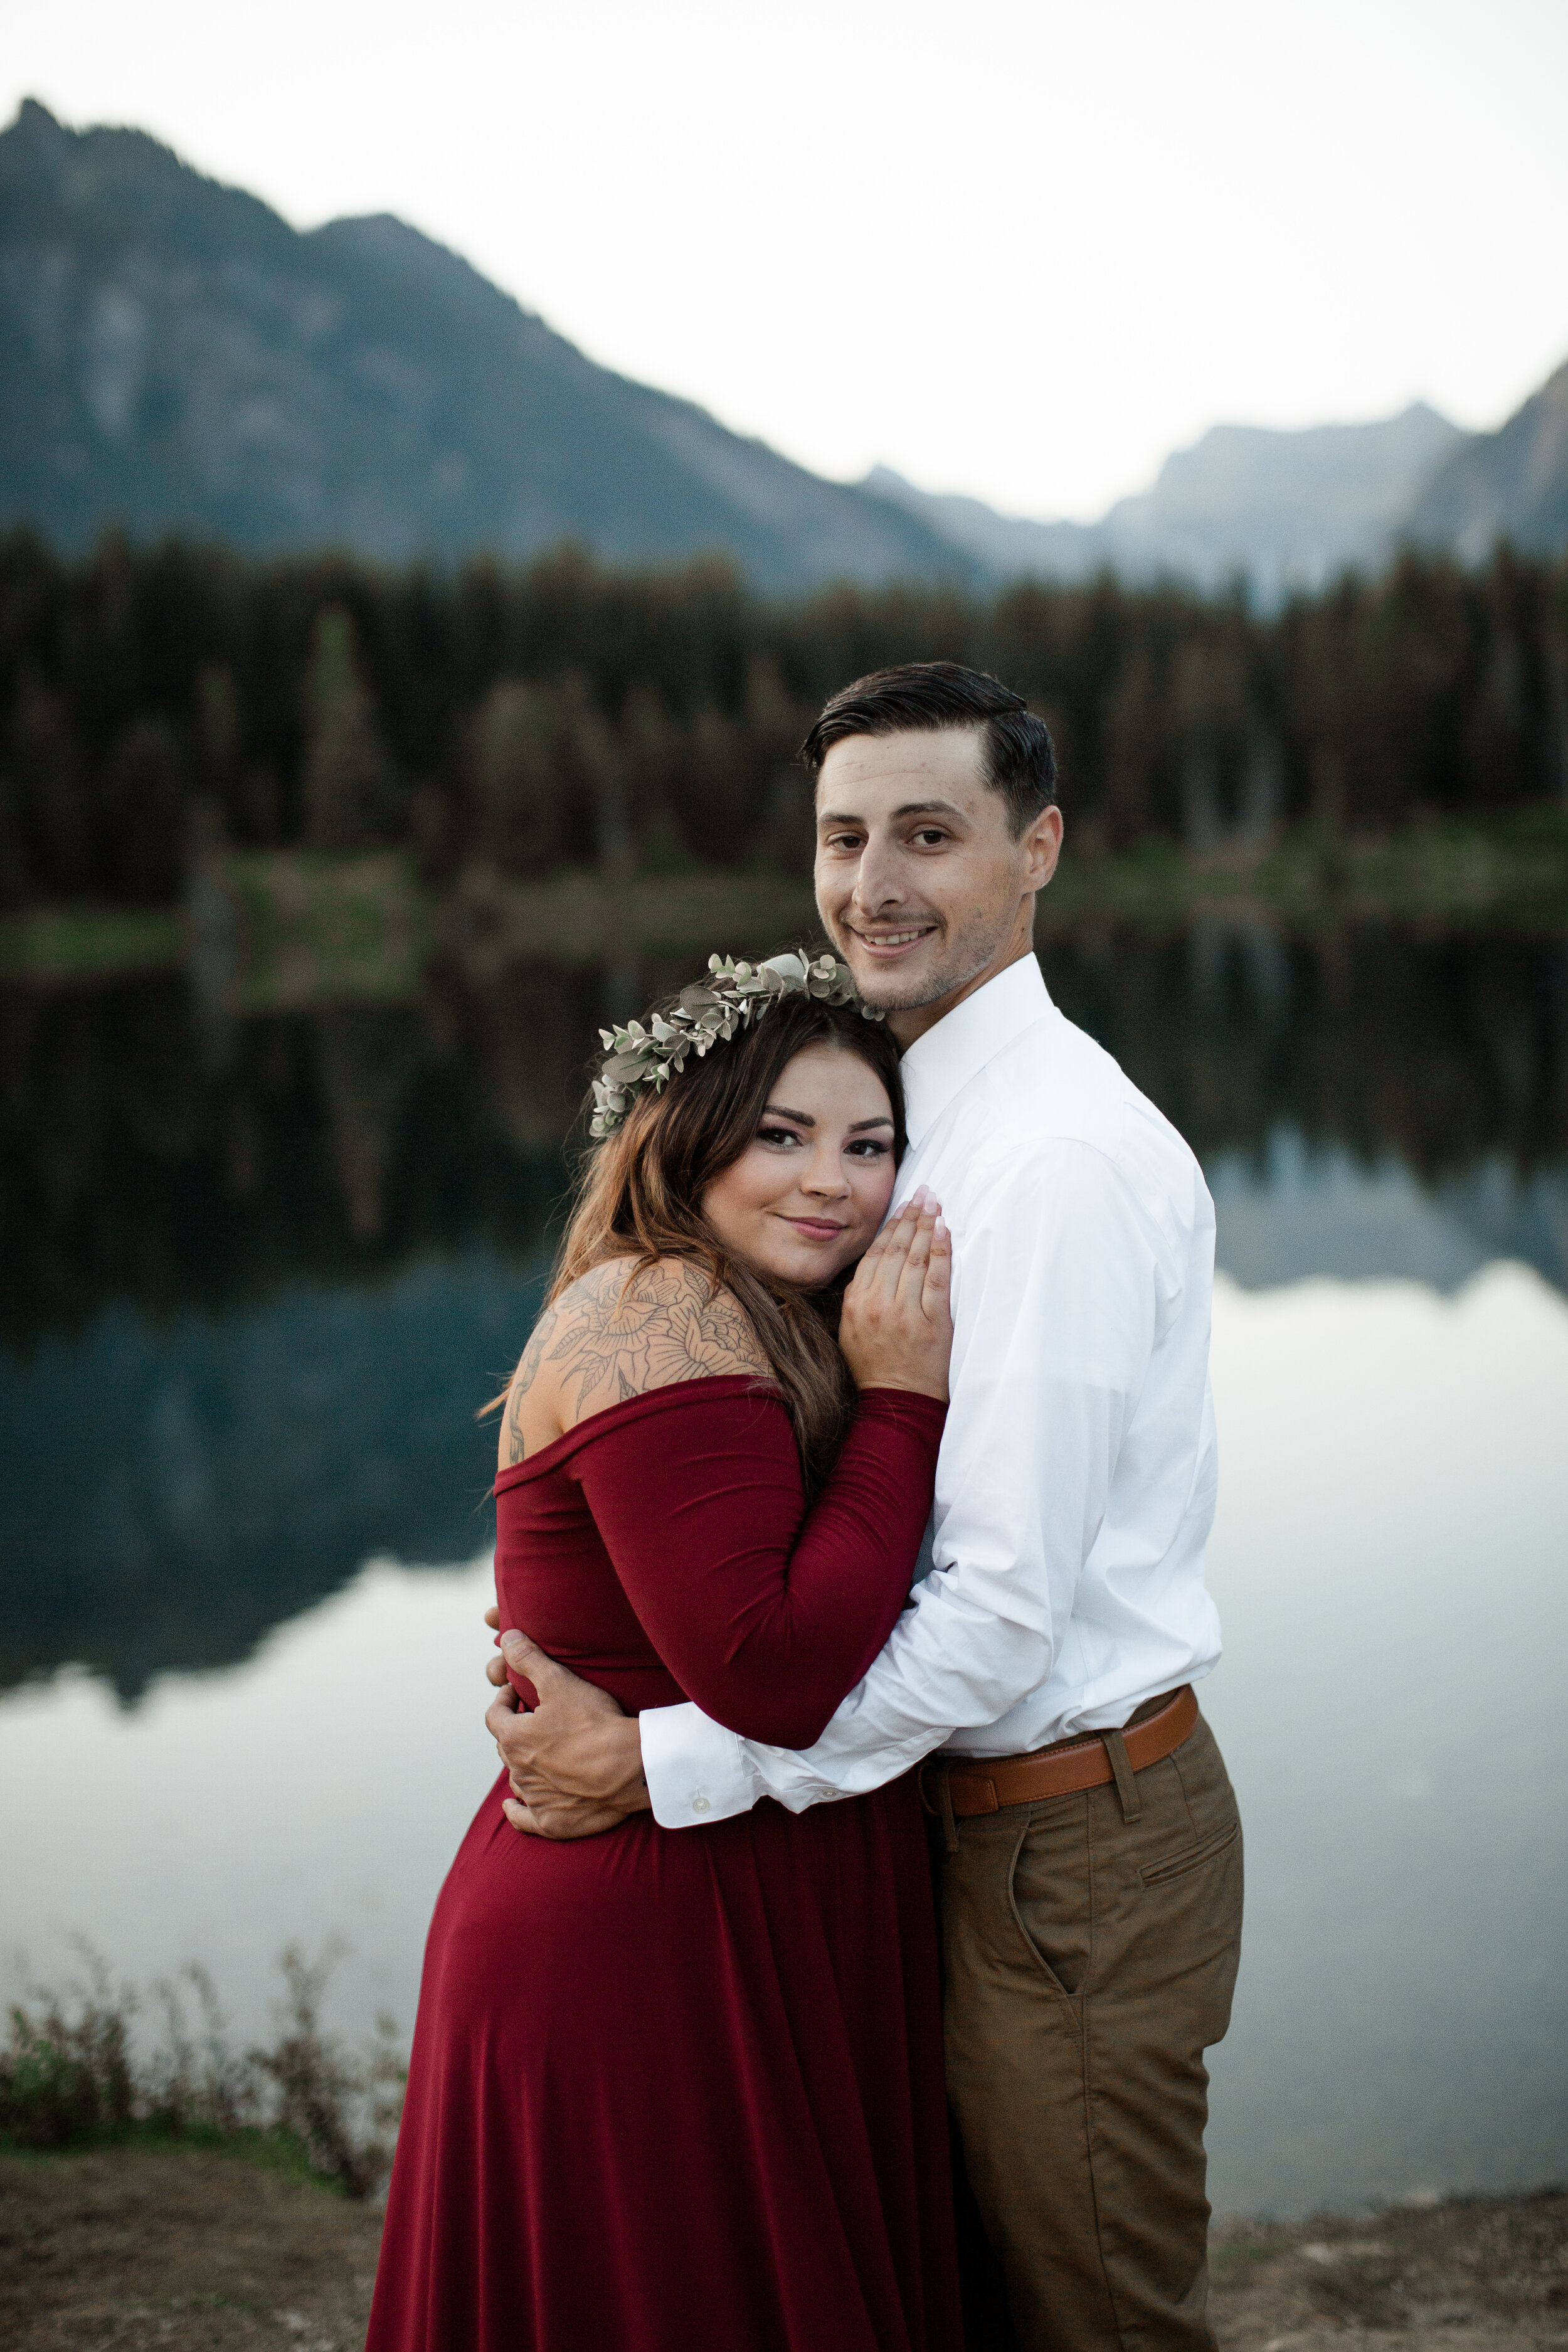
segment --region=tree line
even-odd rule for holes
[[[1568,798],[1568,568],[1501,552],[1479,571],[1411,554],[1378,581],[1352,578],[1268,616],[1173,587],[1020,584],[984,599],[937,588],[837,589],[789,604],[758,598],[717,561],[661,572],[613,572],[568,549],[526,569],[384,570],[342,556],[262,562],[180,541],[137,549],[110,535],[83,562],[65,561],[23,532],[0,541],[0,907],[64,900],[167,905],[179,896],[194,841],[340,852],[405,845],[437,886],[472,864],[527,880],[575,866],[616,876],[689,868],[797,866],[810,853],[810,803],[795,750],[826,694],[861,672],[895,661],[946,656],[993,672],[1026,695],[1058,738],[1064,804],[1079,854],[1123,851],[1154,836],[1203,852],[1304,822],[1336,832],[1382,833],[1424,815],[1489,814]]]

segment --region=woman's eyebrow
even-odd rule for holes
[[[788,1118],[807,1129],[814,1129],[816,1123],[814,1117],[782,1106],[768,1104],[762,1116]],[[892,1128],[893,1122],[889,1115],[879,1116],[853,1123],[846,1131],[852,1134],[880,1127]]]

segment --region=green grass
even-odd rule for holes
[[[7,2161],[42,2168],[65,2163],[86,2153],[108,2149],[147,2153],[198,2156],[217,2155],[269,2173],[296,2186],[310,2187],[335,2199],[351,2194],[342,2179],[326,2174],[311,2159],[310,2153],[299,2135],[286,2128],[239,2126],[226,2131],[197,2124],[177,2131],[161,2120],[133,2120],[123,2125],[85,2131],[58,2146],[40,2147],[17,2133],[0,2131],[0,2156]]]
[[[1219,2279],[1233,2279],[1245,2274],[1278,2255],[1289,2242],[1285,2232],[1278,2231],[1268,2236],[1253,2239],[1243,2239],[1226,2236],[1211,2238],[1209,2247],[1209,2266],[1214,2276]]]
[[[1553,929],[1568,924],[1568,810],[1542,807],[1495,821],[1423,824],[1383,838],[1331,835],[1303,826],[1255,849],[1225,848],[1202,858],[1188,857],[1174,844],[1154,839],[1120,856],[1074,861],[1069,850],[1040,908],[1042,927],[1062,932],[1086,921],[1110,920],[1159,929],[1202,914],[1257,912],[1289,928],[1325,929],[1363,918]]]
[[[227,994],[235,1011],[262,1011],[343,1000],[363,1003],[402,1001],[416,992],[429,948],[432,908],[406,856],[392,850],[343,858],[300,851],[235,853],[225,860],[223,873],[235,915],[235,970]]]
[[[279,2008],[279,2032],[269,2047],[233,2048],[209,1978],[195,1964],[153,1987],[151,2006],[164,2021],[160,2037],[138,2036],[137,2019],[150,2006],[132,1987],[113,1985],[107,1964],[90,1943],[77,1938],[80,1974],[61,1990],[38,1987],[10,2008],[8,2040],[0,2046],[0,2149],[10,2155],[100,2148],[226,2150],[291,2178],[326,2179],[351,2196],[363,2196],[385,2169],[405,2074],[389,2019],[380,2018],[370,2047],[354,2053],[321,2024],[321,1996],[341,1948],[331,1948],[312,1963],[294,1946],[279,1956],[287,1994]]]
[[[809,878],[778,874],[705,871],[606,881],[592,874],[573,871],[533,885],[470,877],[440,909],[437,920],[440,943],[460,961],[483,964],[528,957],[564,963],[596,963],[618,953],[659,952],[700,954],[755,950],[759,941],[815,933],[819,929]]]
[[[48,977],[90,977],[106,972],[174,967],[184,959],[184,929],[178,909],[105,908],[73,907],[35,908],[0,916],[0,972]]]
[[[814,932],[816,918],[806,877],[773,872],[686,871],[612,880],[572,870],[531,884],[474,872],[439,900],[420,887],[409,858],[393,850],[349,857],[279,850],[230,854],[221,871],[232,914],[232,966],[225,993],[234,1011],[256,1012],[332,1003],[406,1002],[418,994],[432,953],[475,971],[493,971],[520,960],[595,964],[619,954],[743,952]],[[1255,848],[1226,847],[1198,859],[1162,838],[1111,857],[1074,855],[1070,823],[1064,863],[1039,907],[1042,936],[1110,924],[1162,931],[1205,915],[1259,916],[1286,929],[1319,932],[1366,919],[1541,930],[1568,928],[1568,808],[1544,805],[1494,820],[1425,824],[1383,838],[1331,835],[1302,826]],[[178,910],[60,907],[0,916],[0,974],[49,982],[178,966],[186,955],[186,930]]]

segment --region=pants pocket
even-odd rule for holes
[[[1238,1817],[1221,1832],[1206,1840],[1158,1861],[1141,1866],[1140,1875],[1146,1887],[1163,1885],[1204,1865],[1231,1846],[1241,1832]]]
[[[1030,1955],[1055,1991],[1071,2000],[1082,1989],[1092,1958],[1092,1899],[1087,1844],[1080,1811],[1064,1816],[1032,1818],[1014,1846],[1007,1883],[1007,1896],[1014,1922]]]

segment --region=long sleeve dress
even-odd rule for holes
[[[603,1835],[557,1843],[517,1834],[503,1817],[504,1773],[481,1805],[437,1901],[366,2352],[959,2352],[933,1916],[919,1804],[910,1780],[795,1816],[769,1800],[738,1819],[668,1832],[644,1812]],[[790,1422],[780,1399],[748,1378],[715,1378],[654,1390],[592,1416],[497,1479],[497,1580],[502,1617],[632,1712],[689,1698],[745,1736],[792,1747],[810,1744],[883,1644],[903,1605],[927,1516],[944,1408],[907,1391],[866,1390],[833,1475],[807,1514]]]

